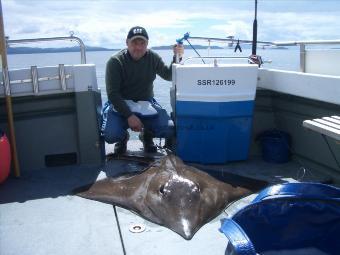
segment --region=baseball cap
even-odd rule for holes
[[[143,39],[147,41],[149,38],[147,33],[145,29],[145,28],[138,26],[134,26],[136,27],[132,27],[129,31],[128,36],[127,34],[127,39],[133,40],[137,38],[139,38]]]

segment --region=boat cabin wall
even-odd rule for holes
[[[262,132],[269,129],[278,129],[289,133],[292,138],[291,151],[294,159],[301,163],[308,170],[308,168],[319,170],[331,176],[335,182],[340,183],[340,170],[337,162],[340,162],[340,142],[332,138],[326,136],[325,138],[319,133],[304,128],[302,124],[304,120],[319,118],[329,116],[340,116],[340,104],[338,95],[340,94],[340,77],[316,75],[307,75],[302,73],[298,73],[270,70],[260,70],[259,75],[259,80],[256,95],[253,124],[252,142],[250,152],[251,155],[261,155],[261,145],[255,138]],[[327,146],[327,141],[332,149]],[[335,157],[332,156],[332,151]]]
[[[22,170],[30,170],[53,166],[76,164],[99,164],[103,162],[105,154],[104,149],[104,144],[100,137],[99,129],[101,106],[101,95],[97,85],[95,67],[94,65],[64,66],[64,87],[61,81],[63,79],[60,75],[60,67],[47,67],[37,68],[37,78],[32,77],[32,69],[23,69],[10,71],[12,101],[19,162]],[[5,99],[2,90],[0,94],[0,128],[8,133]],[[37,84],[33,84],[34,78]]]

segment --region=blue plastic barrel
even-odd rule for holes
[[[291,136],[287,133],[286,132],[274,129],[275,130],[269,130],[265,131],[259,135],[260,143],[261,141],[262,151],[262,156],[265,161],[273,163],[284,163],[289,161],[290,157],[290,152]]]

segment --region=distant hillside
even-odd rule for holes
[[[48,53],[69,52],[78,52],[80,51],[79,47],[75,46],[75,47],[52,48],[47,48],[25,47],[10,47],[7,49],[7,53],[10,54],[23,54],[44,53]],[[86,51],[117,51],[121,49],[111,49],[102,47],[86,46]],[[151,48],[151,49],[158,50],[165,50],[172,49],[173,45],[169,45],[171,46],[156,46]],[[192,45],[197,49],[207,49],[208,47],[209,46],[196,45]],[[211,46],[211,49],[224,49],[221,47],[215,46]],[[188,45],[184,45],[185,49],[192,48]]]
[[[47,53],[66,52],[78,52],[80,51],[79,47],[75,46],[76,47],[51,48],[47,48],[19,47],[10,47],[7,49],[7,53],[10,54],[23,54],[42,53]],[[111,49],[100,47],[86,46],[86,51],[116,51],[119,49]]]

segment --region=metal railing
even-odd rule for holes
[[[309,41],[297,41],[277,42],[273,42],[272,45],[277,46],[299,46],[300,48],[300,70],[301,72],[305,72],[306,70],[306,46],[309,45],[333,45],[340,44],[340,40],[311,40]]]
[[[190,61],[196,59],[213,59],[214,61],[214,65],[215,65],[218,63],[214,60],[221,59],[236,59],[249,60],[249,58],[247,57],[230,56],[229,56],[196,56],[192,57],[189,57],[183,60],[182,62],[183,64],[188,61]]]
[[[306,69],[306,46],[309,45],[340,45],[340,39],[336,39],[338,40],[319,40],[297,41],[293,41],[279,42],[261,41],[257,41],[257,43],[262,44],[268,46],[299,46],[300,48],[300,71],[305,73]],[[238,42],[241,43],[246,43],[248,44],[252,42],[251,40],[239,40],[232,37],[227,38],[223,38],[201,37],[193,37],[189,36],[188,39],[197,40],[203,40],[208,42],[210,48],[210,43],[214,41],[219,42],[227,42],[233,45],[233,44]]]
[[[67,84],[66,80],[72,78],[72,74],[66,74],[65,68],[64,64],[59,64],[58,67],[58,74],[53,76],[51,76],[39,77],[38,73],[38,69],[37,66],[31,66],[30,71],[30,77],[29,77],[25,79],[9,80],[8,76],[4,76],[4,81],[11,85],[18,84],[32,84],[32,90],[34,94],[39,94],[40,90],[39,83],[45,81],[59,80],[60,88],[63,92],[67,90]],[[1,81],[0,86],[4,86],[5,82]],[[5,91],[6,93],[10,93],[11,95],[10,91]],[[5,80],[8,79],[8,81]]]
[[[33,88],[33,93],[38,95],[39,91],[39,82],[53,80],[59,80],[61,90],[67,91],[66,80],[71,78],[73,75],[65,73],[65,68],[64,64],[58,64],[58,74],[54,76],[38,77],[38,70],[37,66],[32,66],[30,71],[31,77],[24,79],[14,80],[10,80],[6,72],[3,72],[3,81],[0,82],[0,87],[7,83],[12,85],[15,84],[32,84]],[[83,42],[80,38],[73,36],[73,32],[69,37],[60,37],[42,38],[26,39],[10,40],[6,37],[6,44],[8,48],[9,45],[16,44],[33,43],[47,41],[75,41],[79,43],[80,49],[81,58],[80,60],[81,64],[86,64],[86,51],[85,46]],[[5,95],[10,94],[9,90],[11,86],[5,86]]]
[[[86,52],[85,45],[81,39],[71,34],[69,37],[59,37],[43,38],[23,39],[11,40],[7,39],[6,41],[7,45],[8,48],[9,45],[16,44],[33,43],[47,41],[77,41],[80,47],[81,60],[81,64],[86,64]]]

